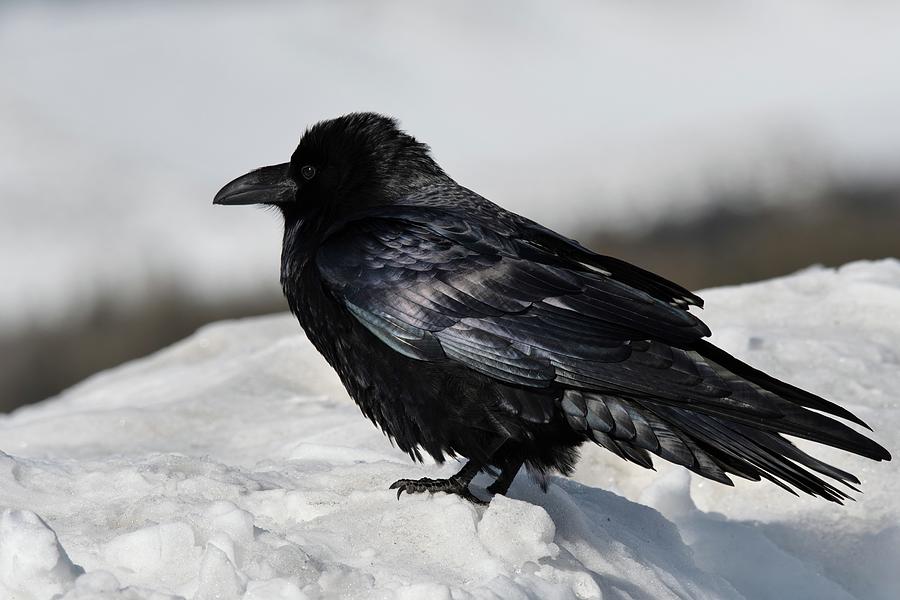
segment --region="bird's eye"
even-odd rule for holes
[[[311,180],[315,176],[316,172],[316,167],[309,165],[305,165],[301,167],[300,172],[301,176],[306,180]]]

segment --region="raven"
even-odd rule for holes
[[[795,489],[839,503],[851,496],[821,475],[856,491],[857,478],[802,451],[782,434],[811,440],[879,461],[891,459],[886,449],[827,414],[868,427],[847,409],[754,369],[704,339],[711,331],[688,308],[704,304],[697,295],[659,276],[621,260],[596,253],[457,184],[432,158],[428,147],[400,129],[394,119],[374,113],[354,113],[315,124],[304,133],[289,162],[257,169],[228,183],[215,197],[214,204],[260,204],[276,207],[285,218],[280,280],[290,307],[313,344],[335,370],[362,412],[413,459],[422,460],[422,450],[441,463],[447,456],[468,459],[460,471],[448,479],[402,479],[390,486],[398,492],[448,492],[484,504],[468,487],[473,477],[483,470],[496,478],[486,491],[504,495],[523,464],[546,490],[548,472],[572,473],[580,444],[591,440],[628,461],[651,469],[651,453],[713,480],[732,486],[730,476],[771,481],[796,495]]]

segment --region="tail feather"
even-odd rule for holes
[[[799,448],[782,435],[795,436],[838,448],[878,461],[891,459],[890,453],[877,443],[828,415],[840,417],[865,426],[861,420],[835,404],[764,374],[706,342],[701,342],[688,352],[703,377],[699,385],[711,382],[723,386],[723,398],[708,397],[700,401],[678,401],[673,398],[569,389],[564,394],[561,405],[570,425],[624,459],[652,469],[651,453],[719,482],[732,485],[729,475],[756,481],[764,478],[793,493],[800,491],[838,503],[852,498],[843,490],[818,475],[824,476],[857,493],[859,481],[854,475],[816,459]]]
[[[776,435],[735,424],[731,426],[741,432],[744,436],[769,449],[780,454],[817,472],[839,481],[852,490],[860,492],[853,484],[859,485],[860,481],[852,474],[827,464],[809,455],[798,448],[788,440]]]
[[[782,414],[781,418],[765,418],[714,409],[710,411],[753,427],[792,435],[839,448],[877,461],[890,460],[891,455],[884,447],[842,423],[820,413],[822,412],[843,418],[868,428],[863,421],[845,409],[827,400],[778,380],[749,366],[706,341],[701,341],[695,349],[699,360],[703,360],[737,391],[745,392],[754,390],[755,402],[775,409]]]
[[[668,406],[656,407],[672,420],[702,436],[704,441],[723,453],[735,459],[742,461],[755,468],[759,475],[787,489],[791,486],[806,493],[839,503],[850,498],[847,494],[798,465],[780,451],[782,445],[776,441],[778,435],[760,436],[747,436],[739,424],[737,427],[718,418]],[[804,453],[794,447],[794,457]],[[843,477],[833,477],[842,483],[846,483]]]
[[[705,340],[698,340],[693,349],[703,357],[720,365],[732,373],[769,391],[793,403],[839,417],[862,426],[872,431],[867,424],[848,410],[836,404],[800,388],[779,380],[743,362],[716,346]]]

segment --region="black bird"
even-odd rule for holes
[[[400,492],[449,492],[482,504],[467,486],[480,470],[497,476],[487,491],[504,494],[524,463],[545,489],[547,472],[571,473],[581,443],[594,441],[624,459],[651,469],[651,453],[719,482],[732,485],[731,476],[769,480],[791,492],[795,489],[839,503],[851,497],[823,475],[856,491],[857,477],[809,456],[781,434],[808,439],[880,461],[891,457],[883,447],[826,414],[866,426],[848,410],[751,367],[705,340],[711,330],[687,309],[704,304],[698,296],[659,276],[618,259],[596,253],[532,221],[503,209],[453,181],[430,156],[429,148],[399,129],[395,120],[373,113],[357,113],[318,123],[306,131],[288,163],[260,168],[227,184],[215,197],[214,204],[261,204],[277,207],[285,219],[280,281],[290,307],[312,342],[335,370],[362,412],[413,459],[422,460],[422,449],[441,463],[446,456],[469,459],[451,479],[399,480],[390,487]]]

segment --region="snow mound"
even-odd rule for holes
[[[39,516],[29,510],[17,510],[5,509],[0,516],[0,591],[13,595],[17,594],[28,597],[43,598],[63,591],[72,584],[81,570],[73,565],[59,543],[56,535]]]
[[[363,418],[289,315],[214,324],[167,350],[93,377],[54,399],[0,418],[0,507],[8,507],[0,518],[0,598],[33,599],[279,599],[396,598],[400,599],[763,598],[896,598],[900,589],[900,511],[894,495],[900,479],[896,463],[871,464],[842,453],[818,452],[861,476],[865,493],[847,507],[792,496],[764,484],[731,488],[697,480],[684,471],[659,465],[659,473],[645,472],[590,447],[575,480],[554,478],[546,495],[524,474],[486,509],[447,495],[397,497],[387,486],[399,477],[448,476],[459,465],[413,464]],[[900,261],[852,264],[836,271],[817,268],[775,281],[708,292],[705,318],[717,333],[716,342],[765,369],[837,400],[875,426],[875,438],[895,451],[900,422],[896,391],[900,383]]]

